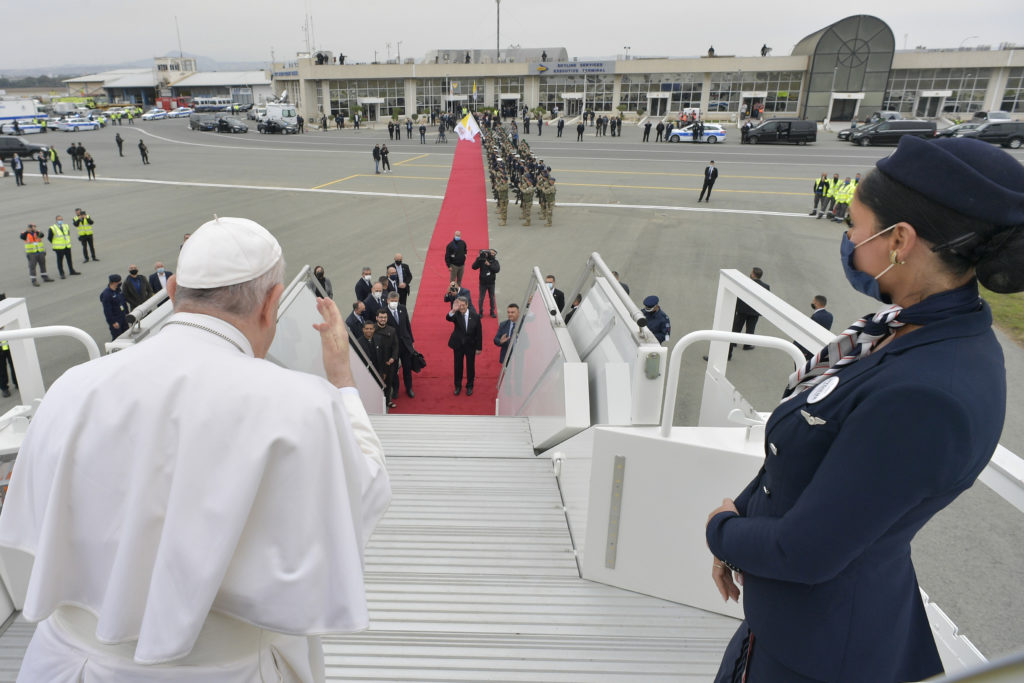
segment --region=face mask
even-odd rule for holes
[[[454,239],[454,241],[460,241],[461,238],[459,236],[455,236]]]
[[[401,264],[402,263],[402,259],[395,259],[395,263],[397,264]]]
[[[389,302],[388,305],[389,309],[393,311],[397,310],[398,306],[398,302]]]
[[[554,283],[549,283],[551,282],[547,283],[546,283],[549,290],[553,291],[554,287]]]
[[[362,279],[366,282],[370,282],[372,278],[371,277],[370,275],[364,275]]]
[[[156,269],[158,274],[161,274],[165,273],[165,268],[161,267]]]
[[[136,269],[130,269],[129,272],[132,275],[136,275],[138,274],[138,270]]]
[[[324,274],[323,271],[319,271],[315,272],[315,277],[319,279],[323,279],[324,278]]]
[[[57,220],[57,225],[63,226],[63,220]]]
[[[887,304],[891,303],[891,298],[887,295],[880,292],[878,279],[892,268],[896,263],[891,264],[876,276],[872,276],[855,268],[853,264],[853,255],[856,248],[894,228],[895,224],[875,234],[858,244],[854,244],[848,237],[844,230],[840,250],[843,268],[848,281],[854,289],[877,300]]]
[[[380,300],[382,295],[382,292],[380,291],[376,291],[378,292],[374,292],[374,297],[378,300]]]

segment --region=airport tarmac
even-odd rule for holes
[[[26,137],[34,143],[57,146],[66,172],[43,186],[34,163],[26,163],[26,187],[16,188],[12,176],[2,183],[6,245],[0,252],[0,293],[27,298],[33,325],[64,324],[84,329],[102,345],[109,337],[98,297],[111,273],[125,274],[133,262],[148,276],[159,259],[173,271],[183,235],[216,215],[248,216],[269,228],[283,244],[289,280],[304,265],[323,264],[343,312],[350,307],[353,286],[365,264],[379,276],[396,252],[402,252],[418,278],[423,268],[444,269],[444,263],[422,264],[446,186],[455,143],[435,144],[435,131],[420,145],[416,129],[411,140],[389,141],[385,127],[310,132],[294,136],[256,134],[235,135],[189,131],[183,118],[77,133],[54,132]],[[497,250],[502,267],[497,283],[499,305],[522,301],[532,265],[557,276],[560,289],[570,290],[590,253],[597,250],[630,287],[635,302],[656,293],[673,322],[672,339],[711,326],[719,269],[761,267],[773,292],[809,314],[812,295],[825,294],[837,321],[834,331],[878,306],[849,287],[839,263],[840,225],[809,217],[812,183],[821,173],[864,174],[892,148],[860,148],[820,133],[818,143],[805,146],[741,146],[734,128],[725,144],[641,143],[641,129],[626,125],[623,137],[596,137],[589,127],[582,142],[568,126],[560,139],[552,126],[526,137],[535,154],[550,166],[559,186],[553,228],[544,227],[535,205],[533,227],[521,227],[518,207],[510,205],[508,226],[500,227],[491,203],[490,244],[469,244],[471,254],[487,245]],[[931,522],[915,541],[914,552],[922,586],[988,657],[1007,652],[1024,644],[1024,600],[1016,580],[1024,563],[1024,527],[1020,513],[980,483]],[[82,263],[78,241],[73,242],[75,267],[84,274],[31,288],[19,233],[32,221],[44,232],[59,212],[69,223],[79,206],[94,218],[98,263]],[[728,376],[759,410],[771,410],[792,367],[779,353],[737,350]],[[1002,444],[1024,455],[1024,422],[1016,419],[1024,405],[1024,351],[1001,335],[1007,362],[1010,407]],[[684,360],[676,424],[694,423],[706,348],[693,348]],[[73,342],[46,340],[37,342],[47,384],[86,356]],[[96,160],[98,180],[88,182],[63,150],[80,140]],[[709,203],[697,203],[704,166],[713,158],[721,173]],[[371,149],[375,143],[389,144],[393,174],[374,175]],[[415,327],[415,296],[443,296],[444,292],[420,292],[414,280],[410,302]],[[136,147],[140,138],[148,145],[151,164],[143,167]],[[125,157],[116,155],[115,131],[125,138]],[[57,278],[53,252],[47,258],[50,275]],[[14,398],[0,400],[0,413],[14,404]],[[476,296],[475,278],[469,273],[466,283]],[[778,333],[762,321],[758,333]]]

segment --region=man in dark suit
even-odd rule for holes
[[[712,189],[715,182],[718,176],[718,170],[715,166],[714,160],[711,160],[709,164],[704,171],[704,180],[702,189],[698,201],[704,200],[705,192],[707,193],[707,197],[706,201],[709,202]]]
[[[371,294],[363,300],[366,309],[364,317],[371,320],[375,320],[377,312],[386,307],[386,300],[384,292],[384,285],[378,281],[372,285]]]
[[[467,245],[461,238],[461,231],[455,231],[453,239],[446,247],[445,256],[445,263],[450,272],[450,281],[455,281],[461,285],[462,278],[467,255]]]
[[[362,270],[362,274],[360,278],[356,283],[354,288],[356,300],[361,301],[365,299],[371,294],[373,281],[371,268],[365,265]]]
[[[154,294],[165,288],[167,278],[173,275],[173,271],[166,270],[163,263],[159,261],[154,264],[155,272],[149,276],[149,281],[151,289]]]
[[[500,264],[496,258],[496,249],[485,249],[480,251],[477,258],[472,265],[473,269],[479,270],[479,299],[478,308],[482,315],[484,308],[485,295],[490,294],[490,317],[496,318],[495,287],[496,274],[500,271]]]
[[[826,309],[827,303],[827,298],[823,295],[814,295],[811,305],[813,312],[810,319],[828,330],[831,330],[834,319],[832,314]],[[810,351],[799,344],[794,342],[808,360],[815,354]]]
[[[362,333],[363,326],[367,319],[364,315],[366,309],[365,304],[361,301],[357,301],[352,304],[352,311],[346,319],[346,324],[350,329],[355,338],[358,338]]]
[[[374,334],[376,330],[376,322],[368,319],[363,324],[357,339],[357,343],[362,350],[364,355],[363,362],[374,369],[382,379],[386,375],[380,346],[374,340]]]
[[[415,397],[412,386],[412,354],[414,350],[414,339],[411,327],[411,323],[408,312],[400,302],[400,295],[396,291],[388,294],[387,324],[397,330],[399,360],[401,365],[403,381],[407,395],[411,398]],[[398,375],[396,371],[393,381],[393,393],[396,397],[398,393]]]
[[[760,316],[755,310],[742,300],[738,299],[735,310],[732,331],[737,332],[744,331],[748,334],[754,334],[757,322]],[[755,266],[751,272],[749,277],[759,285],[770,291],[770,286],[766,283],[762,281],[763,272],[761,268]],[[736,344],[730,344],[729,355],[731,361],[733,350]],[[754,348],[752,345],[744,345],[743,350],[750,350]]]
[[[472,396],[475,377],[475,355],[482,351],[482,327],[480,318],[475,312],[470,310],[468,298],[460,296],[455,299],[451,309],[446,316],[453,325],[453,330],[448,343],[449,348],[453,349],[454,367],[454,394],[458,395],[461,391],[463,375],[463,362],[465,363],[466,383],[466,396]]]
[[[513,336],[518,325],[519,313],[519,305],[512,303],[507,306],[507,312],[508,318],[504,321],[500,323],[496,334],[493,340],[494,344],[500,347],[499,359],[499,363],[503,364],[510,348]]]
[[[387,399],[389,408],[397,407],[393,400],[397,394],[397,374],[399,354],[399,343],[397,330],[388,325],[388,314],[385,308],[376,313],[376,327],[373,334],[374,343],[380,347],[380,351],[383,370],[382,377],[385,382],[384,392]]]
[[[565,301],[565,297],[563,292],[555,287],[556,278],[552,275],[546,275],[545,280],[560,312],[564,309]]]
[[[396,269],[399,299],[401,305],[405,307],[413,278],[411,269],[408,264],[404,263],[402,254],[396,252],[393,263],[389,264],[388,268],[393,267]]]

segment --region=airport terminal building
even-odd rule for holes
[[[1024,116],[1024,46],[897,50],[892,29],[876,16],[854,15],[804,37],[788,56],[729,56],[713,54],[689,58],[641,58],[589,61],[570,59],[565,48],[501,50],[437,50],[419,62],[408,58],[404,63],[345,64],[328,51],[302,54],[293,62],[272,65],[273,90],[279,95],[284,91],[307,119],[340,113],[349,118],[357,109],[366,121],[474,107],[495,107],[508,116],[525,106],[560,112],[569,117],[588,111],[673,117],[689,109],[700,109],[708,119],[733,120],[763,107],[764,116],[791,116],[820,121],[862,119],[877,110],[897,110],[907,117],[969,117],[973,112],[1000,109]]]

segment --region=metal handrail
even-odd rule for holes
[[[787,353],[798,367],[807,362],[802,353],[792,342],[775,337],[711,330],[703,330],[690,333],[681,338],[672,350],[669,361],[666,380],[667,384],[662,409],[661,436],[666,437],[670,436],[677,396],[682,353],[692,344],[703,341],[732,343],[764,347],[779,350]]]
[[[63,336],[71,337],[82,343],[86,348],[90,360],[94,360],[100,357],[100,350],[94,339],[81,329],[69,326],[44,326],[19,329],[3,330],[3,336],[8,341],[15,340],[58,337]]]
[[[626,293],[598,252],[592,252],[576,284],[566,300],[572,303],[580,293],[588,277],[596,272],[602,276],[612,285],[612,289],[621,303],[625,306],[632,320],[636,323],[638,328],[646,327],[647,323],[645,316],[641,310]]]
[[[166,289],[162,289],[150,297],[144,302],[132,310],[126,317],[128,324],[133,327],[137,327],[142,320],[156,309],[161,304],[168,299],[168,293]]]

